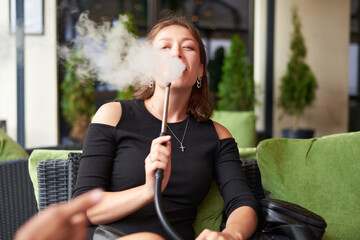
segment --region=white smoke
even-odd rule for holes
[[[80,78],[88,76],[89,74],[95,74],[97,79],[101,82],[109,84],[119,90],[121,90],[129,86],[137,86],[140,84],[145,84],[151,78],[164,83],[169,82],[180,78],[186,66],[178,59],[170,56],[169,52],[156,50],[147,42],[143,43],[136,37],[127,30],[124,24],[127,20],[126,16],[120,16],[119,20],[112,26],[110,23],[98,24],[90,20],[87,13],[82,13],[76,25],[76,29],[77,35],[74,41],[74,47],[77,52],[77,56],[85,60],[82,64],[78,65],[76,74]],[[64,46],[59,48],[59,56],[65,60],[69,60],[73,49]]]

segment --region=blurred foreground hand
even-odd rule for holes
[[[14,239],[19,240],[83,240],[87,238],[88,227],[89,223],[86,216],[86,210],[92,207],[102,199],[103,194],[101,190],[95,189],[79,196],[66,203],[62,203],[50,206],[40,212],[24,224],[17,232]]]

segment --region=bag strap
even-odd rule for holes
[[[292,240],[314,240],[316,239],[313,233],[309,228],[304,225],[296,224],[288,224],[286,225],[282,225],[273,227],[269,227],[269,226],[265,228],[265,232],[272,234],[280,235],[284,235]]]

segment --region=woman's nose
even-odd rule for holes
[[[173,46],[171,50],[171,53],[172,57],[182,58],[182,54],[181,49],[179,46]]]

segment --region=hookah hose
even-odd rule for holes
[[[161,196],[161,192],[163,176],[163,170],[161,169],[157,169],[155,175],[155,197],[154,201],[157,214],[162,225],[166,232],[170,235],[173,240],[182,240],[182,239],[178,233],[174,230],[168,221],[166,217],[162,207]],[[165,99],[164,104],[163,117],[160,136],[162,136],[166,135],[167,112],[168,106],[169,95],[170,87],[171,83],[168,83],[165,90]]]
[[[170,235],[173,240],[182,240],[181,236],[174,230],[168,221],[162,208],[161,195],[161,185],[163,177],[163,171],[162,169],[158,169],[155,174],[155,206],[157,214],[162,225],[166,232]]]

